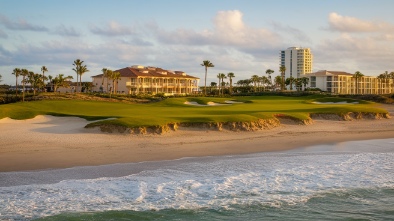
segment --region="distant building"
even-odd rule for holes
[[[154,94],[163,93],[170,95],[175,94],[190,94],[198,91],[199,78],[188,75],[182,71],[171,71],[156,67],[146,67],[138,65],[132,66],[113,71],[115,72],[119,72],[121,79],[118,81],[116,89],[117,93],[129,94],[148,93]],[[93,78],[93,91],[111,92],[113,85],[112,80],[107,78],[102,74],[91,77]]]
[[[346,72],[321,70],[313,73],[306,74],[305,76],[309,78],[309,82],[310,88],[318,88],[324,91],[330,92],[336,94],[387,94],[394,93],[393,83],[393,79],[380,79],[376,77],[368,76],[364,76],[358,79],[354,78],[354,75]]]
[[[304,77],[305,74],[313,72],[312,71],[313,56],[310,49],[310,48],[289,47],[288,49],[280,51],[280,66],[285,66],[286,70],[285,73],[285,79],[290,78],[288,77],[299,78]]]

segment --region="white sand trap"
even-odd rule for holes
[[[191,102],[187,101],[183,103],[187,105],[200,106],[209,106],[207,105],[200,104],[196,102],[191,101],[193,102]]]
[[[341,102],[313,102],[311,103],[318,104],[357,104],[360,102],[355,102],[349,103],[345,101]]]
[[[230,104],[231,104],[244,103],[242,102],[234,101],[228,100],[226,101],[225,102],[225,103]]]
[[[223,104],[212,102],[211,102],[206,103],[210,106],[218,106],[229,105],[227,104]]]
[[[200,106],[218,106],[229,105],[227,104],[223,104],[212,102],[208,102],[207,105],[200,104],[196,102],[192,101],[187,101],[183,103],[187,105]]]

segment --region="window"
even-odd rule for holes
[[[332,81],[332,76],[327,76],[327,81]]]

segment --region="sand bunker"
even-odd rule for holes
[[[208,102],[207,105],[196,103],[198,102],[191,101],[187,101],[183,103],[187,105],[200,106],[218,106],[229,105],[227,104],[223,104],[212,102]]]
[[[244,102],[231,101],[229,100],[224,102],[227,104],[216,103],[214,102],[208,102],[206,105],[197,103],[198,102],[191,101],[187,101],[183,103],[187,105],[200,106],[221,106],[226,105],[239,103],[243,103]]]
[[[359,104],[359,102],[353,102],[349,103],[345,101],[341,102],[313,102],[311,103],[318,104]]]

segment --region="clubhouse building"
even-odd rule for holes
[[[116,89],[117,93],[126,94],[151,93],[152,94],[163,93],[167,95],[182,94],[190,94],[198,92],[198,88],[199,78],[188,75],[182,71],[171,71],[156,67],[146,67],[138,65],[132,66],[113,71],[120,73],[120,79],[117,80]],[[93,91],[110,92],[114,86],[112,80],[107,78],[101,74],[92,77],[93,81]]]
[[[377,77],[367,76],[363,76],[357,79],[355,78],[353,74],[337,71],[333,71],[321,70],[316,72],[307,74],[304,76],[309,78],[309,84],[310,88],[318,88],[324,91],[330,92],[336,94],[387,94],[394,93],[394,79],[381,79]]]

